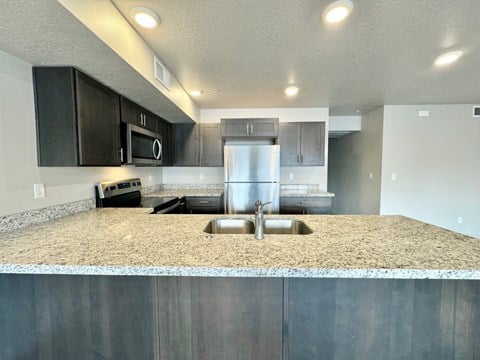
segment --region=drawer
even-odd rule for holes
[[[289,206],[312,207],[331,207],[332,198],[328,197],[280,197],[280,206],[291,207]]]
[[[221,197],[187,197],[187,206],[190,207],[221,207]]]
[[[306,215],[311,214],[311,215],[318,214],[331,214],[331,210],[332,198],[328,197],[280,197],[280,214],[302,214]]]

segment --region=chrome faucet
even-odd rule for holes
[[[255,237],[258,241],[259,240],[263,239],[264,235],[264,224],[263,207],[266,205],[271,204],[271,201],[263,203],[259,200],[258,199],[255,203],[255,209],[256,207],[255,216]]]

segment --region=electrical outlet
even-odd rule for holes
[[[391,177],[392,181],[396,181],[396,177],[397,178],[395,173],[392,173]]]
[[[369,179],[372,180],[373,180],[373,173],[370,172],[369,175]]]
[[[289,180],[293,180],[294,178],[294,174],[293,173],[289,173]]]
[[[458,224],[463,224],[463,217],[461,216],[460,215],[457,219]]]
[[[150,185],[153,181],[153,178],[151,174],[149,174],[148,177],[148,182]]]
[[[44,198],[45,196],[45,184],[43,183],[37,183],[39,184],[34,184],[34,198],[36,199],[40,198]]]
[[[204,178],[204,174],[202,173],[201,172],[199,176],[200,180],[203,180]]]

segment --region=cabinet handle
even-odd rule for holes
[[[311,204],[311,201],[302,201],[298,204],[302,205],[306,205]]]
[[[147,126],[147,119],[145,114],[144,117],[144,124],[143,124],[146,128]]]
[[[200,200],[199,203],[202,204],[207,204],[210,202],[207,200]]]
[[[119,150],[120,160],[123,164],[123,148],[120,148]]]
[[[250,135],[249,130],[249,125],[247,122],[246,127],[246,134],[249,135]]]
[[[254,131],[254,126],[252,123],[250,126],[250,135],[253,135]]]

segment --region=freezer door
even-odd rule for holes
[[[225,182],[280,182],[280,145],[224,145],[225,162],[224,166],[225,176]]]
[[[273,205],[268,205],[264,207],[264,213],[269,214],[279,214],[279,205],[280,183],[225,183],[225,190],[224,194],[225,202],[225,212],[228,214],[254,214],[255,210],[255,206],[254,205],[257,200],[261,200],[263,202],[271,201]]]

